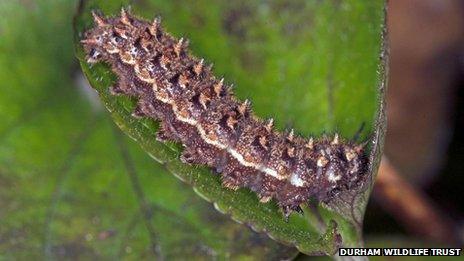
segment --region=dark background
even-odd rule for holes
[[[433,214],[427,216],[438,215],[443,226],[448,226],[449,233],[453,233],[462,243],[463,233],[461,224],[464,208],[464,195],[461,191],[464,178],[464,105],[463,101],[464,97],[464,2],[457,0],[390,0],[389,5],[388,21],[390,44],[390,72],[387,103],[388,109],[388,124],[384,158],[388,158],[390,164],[405,183],[419,193],[419,197],[427,202]],[[412,214],[398,211],[397,204],[408,191],[400,190],[389,196],[400,198],[395,200],[378,200],[380,196],[389,197],[384,188],[380,188],[378,181],[367,210],[365,228],[367,236],[377,234],[412,234],[422,240],[427,239],[444,241],[435,237],[438,233],[439,228],[431,229],[431,235],[423,235],[412,226],[410,218],[418,225],[426,225],[423,220],[411,218]],[[379,175],[379,182],[388,174],[388,170],[381,168]],[[413,201],[408,204],[412,212],[415,206]],[[453,234],[449,234],[448,238],[453,238]]]

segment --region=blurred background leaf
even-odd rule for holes
[[[351,139],[364,124],[361,134],[361,140],[373,137],[371,170],[376,171],[385,126],[382,121],[375,125],[376,112],[383,116],[381,105],[383,92],[379,92],[385,73],[380,65],[381,35],[383,23],[383,1],[265,1],[214,1],[153,1],[131,1],[133,12],[149,19],[161,14],[168,32],[191,39],[193,53],[215,63],[216,73],[237,82],[236,94],[241,98],[251,98],[257,115],[264,117],[274,117],[280,130],[291,125],[302,135],[338,132]],[[317,213],[307,210],[305,216],[292,215],[289,223],[285,223],[274,202],[260,205],[255,195],[244,189],[235,192],[222,188],[219,177],[211,175],[208,169],[183,165],[178,159],[180,146],[155,142],[154,136],[157,126],[148,120],[136,120],[130,116],[135,101],[124,97],[114,97],[109,94],[108,88],[115,79],[106,65],[87,66],[79,42],[83,31],[92,26],[90,11],[97,9],[108,15],[118,15],[121,6],[127,6],[128,1],[83,1],[76,23],[76,46],[81,65],[92,86],[98,91],[102,100],[118,125],[130,136],[139,142],[148,153],[179,178],[193,185],[197,193],[208,200],[214,202],[217,209],[232,215],[233,219],[249,224],[259,231],[266,231],[272,238],[292,244],[305,253],[332,253],[337,246],[336,231],[341,234],[345,246],[358,246],[362,244],[360,234],[363,214],[369,190],[357,195],[349,195],[331,205],[319,207]],[[324,228],[334,219],[338,226],[337,230]]]

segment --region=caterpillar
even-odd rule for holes
[[[163,30],[158,17],[152,23],[138,18],[122,8],[120,15],[115,17],[106,17],[92,11],[95,26],[86,31],[81,42],[86,55],[86,61],[91,64],[102,62],[108,63],[118,79],[115,85],[109,88],[113,95],[125,95],[137,98],[137,105],[133,112],[133,117],[148,117],[160,121],[160,126],[155,138],[161,142],[172,141],[180,142],[184,148],[180,157],[184,163],[206,165],[221,175],[223,187],[234,190],[244,187],[256,193],[261,202],[267,202],[274,198],[286,218],[294,211],[301,212],[300,204],[308,203],[311,198],[321,202],[331,201],[340,191],[355,189],[360,186],[367,174],[368,159],[363,145],[342,139],[338,134],[316,138],[305,138],[295,135],[293,131],[278,132],[273,125],[273,119],[263,120],[254,115],[248,100],[242,102],[235,97],[230,86],[214,76],[211,66],[207,66],[203,59],[199,59],[190,54],[187,41],[182,38],[178,40]]]

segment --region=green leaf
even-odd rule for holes
[[[49,0],[45,1],[0,1],[0,118],[0,259],[12,260],[89,259],[152,259],[162,257],[167,260],[188,257],[192,259],[289,259],[297,254],[296,249],[284,246],[233,221],[216,211],[213,206],[195,195],[191,188],[168,173],[164,166],[155,162],[132,141],[119,131],[87,86],[74,57],[73,47],[72,18],[75,11],[74,0]]]
[[[251,98],[256,115],[264,118],[274,117],[280,130],[290,125],[303,136],[337,132],[348,138],[353,137],[363,125],[360,135],[362,141],[370,139],[371,161],[370,172],[375,176],[381,152],[385,124],[384,119],[384,93],[386,56],[379,57],[384,51],[382,33],[384,26],[384,2],[379,0],[371,1],[352,0],[342,1],[331,0],[321,1],[213,1],[166,1],[148,0],[131,2],[132,13],[150,19],[161,14],[166,30],[178,37],[190,38],[192,53],[214,63],[216,75],[225,75],[226,80],[236,83],[236,93],[239,98]],[[213,203],[219,211],[229,214],[236,221],[248,224],[256,230],[265,232],[278,241],[296,246],[301,251],[308,254],[322,253],[333,254],[337,247],[338,233],[344,246],[360,246],[363,214],[372,183],[367,184],[363,191],[344,195],[338,200],[307,211],[304,216],[293,214],[289,222],[285,222],[275,203],[261,204],[253,193],[244,188],[236,192],[222,188],[219,177],[206,168],[182,164],[178,159],[181,147],[174,144],[161,144],[153,137],[158,126],[149,120],[136,120],[130,116],[135,101],[124,97],[114,97],[109,94],[108,88],[115,80],[107,65],[99,64],[90,68],[84,60],[84,55],[79,42],[81,33],[92,25],[90,10],[99,9],[106,15],[117,15],[122,6],[127,6],[128,1],[113,1],[89,0],[82,5],[75,24],[75,38],[77,54],[84,72],[120,128],[141,145],[148,154],[161,163],[175,176],[191,185],[200,196]]]

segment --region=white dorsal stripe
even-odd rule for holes
[[[167,104],[171,105],[171,107],[177,120],[188,124],[195,127],[200,135],[203,141],[219,149],[225,150],[242,165],[247,167],[251,167],[257,170],[262,172],[266,175],[270,176],[279,180],[284,180],[288,177],[279,174],[277,170],[268,167],[261,164],[257,164],[252,162],[246,161],[242,155],[238,151],[233,148],[221,143],[217,141],[212,140],[208,138],[205,131],[199,123],[194,119],[184,117],[180,114],[174,101],[157,95],[157,87],[156,83],[152,83],[152,79],[147,79],[143,77],[140,77],[140,73],[139,68],[134,68],[137,76],[142,81],[153,84],[153,89],[155,94],[155,98],[160,101]],[[304,187],[304,181],[295,173],[291,173],[289,181],[293,185],[297,187]],[[130,63],[121,59],[123,62]]]
[[[199,123],[194,119],[184,117],[180,114],[174,101],[161,97],[157,96],[155,91],[155,97],[160,101],[167,104],[171,105],[171,109],[172,108],[177,120],[181,121],[195,127],[203,140],[207,143],[219,149],[225,150],[242,165],[247,167],[251,167],[268,175],[278,179],[279,180],[285,180],[286,177],[278,174],[276,170],[265,166],[261,164],[258,164],[247,161],[244,158],[237,150],[228,146],[217,141],[212,140],[208,138],[205,131]],[[290,181],[292,184],[299,187],[304,186],[302,181],[298,176],[298,179],[292,178]],[[294,177],[295,173],[291,176]]]

